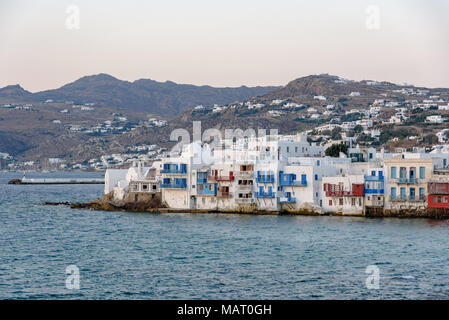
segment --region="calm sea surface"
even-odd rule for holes
[[[6,185],[11,178],[21,178],[21,173],[0,173],[0,299],[381,299],[449,299],[449,221],[350,218],[330,217],[291,217],[220,214],[145,214],[75,210],[62,206],[41,206],[42,201],[63,201],[78,202],[92,200],[102,195],[103,185],[74,185],[52,186]],[[66,267],[75,264],[80,271],[80,290],[66,289]],[[379,289],[367,289],[365,282],[368,276],[365,272],[368,265],[376,265],[380,272]],[[27,177],[101,177],[101,174],[77,173],[31,174]]]

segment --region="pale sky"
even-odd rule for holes
[[[449,87],[449,0],[340,0],[275,0],[219,0],[108,1],[98,0],[0,0],[0,87],[18,83],[31,92],[55,88],[86,75],[108,73],[120,79],[132,81],[143,78],[201,85],[226,86],[283,85],[296,78],[312,74],[328,73],[356,80],[368,79],[435,87]],[[70,4],[79,8],[79,29],[73,28],[76,24],[72,11],[66,12]],[[380,10],[377,20],[375,11],[366,9],[373,5]]]

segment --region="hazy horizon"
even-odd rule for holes
[[[122,79],[111,74],[106,72],[102,72],[97,74],[90,74],[81,76],[80,78],[74,79],[65,83],[60,86],[52,88],[46,88],[38,90],[29,90],[20,83],[11,83],[0,87],[1,88],[8,86],[20,85],[24,89],[32,93],[35,93],[48,90],[52,90],[57,89],[67,84],[72,83],[84,77],[97,76],[101,74],[105,74],[113,77],[119,80],[126,81],[132,83],[135,81],[143,79],[153,80],[161,83],[170,81],[179,84],[185,85],[206,86],[210,86],[216,88],[236,88],[244,86],[251,87],[255,87],[259,86],[261,87],[276,86],[280,87],[285,86],[291,81],[304,77],[318,75],[324,75],[322,74],[314,74],[302,75],[292,79],[282,84],[271,84],[267,85],[261,84],[248,85],[244,84],[238,85],[218,85],[216,86],[205,83],[206,84],[200,84],[184,82],[179,82],[167,79],[168,80],[159,80],[151,78]],[[330,76],[338,76],[348,80],[361,81],[365,80],[370,81],[376,81],[380,82],[385,81],[390,82],[390,81],[379,79],[351,79],[328,73],[324,73]],[[392,83],[400,85],[419,87],[421,86],[408,82],[406,83],[398,83],[392,82]],[[422,86],[431,89],[445,88],[449,87],[438,87]]]
[[[122,80],[133,81],[143,78],[163,82],[168,80],[180,83],[221,87],[284,85],[297,78],[314,74],[328,73],[353,80],[375,80],[429,87],[449,87],[449,2],[442,0],[425,1],[413,0],[400,0],[396,1],[378,0],[367,1],[349,0],[344,3],[328,0],[314,2],[286,0],[276,2],[247,0],[243,3],[235,0],[224,3],[201,0],[185,2],[179,0],[142,2],[135,0],[125,2],[76,0],[72,1],[26,0],[3,0],[0,7],[0,87],[17,84],[32,92],[57,88],[84,76],[105,73]]]

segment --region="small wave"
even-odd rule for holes
[[[415,276],[409,275],[401,275],[401,276],[385,277],[388,278],[398,280],[415,280],[416,278]]]

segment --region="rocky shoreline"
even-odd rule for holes
[[[158,198],[149,200],[133,202],[132,201],[120,202],[113,202],[110,196],[106,195],[93,201],[82,203],[56,202],[44,202],[43,205],[66,205],[73,209],[78,209],[102,211],[142,212],[155,213],[201,213],[205,214],[210,213],[244,214],[259,215],[290,215],[313,216],[331,216],[377,218],[416,218],[440,220],[445,220],[449,219],[449,210],[445,209],[409,210],[396,211],[390,210],[381,210],[374,212],[368,212],[365,214],[344,214],[340,212],[328,212],[324,213],[315,211],[310,209],[296,210],[269,211],[255,210],[212,210],[190,209],[175,209],[169,208],[162,203]]]

